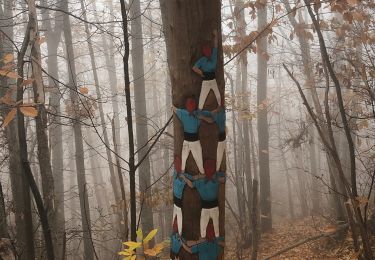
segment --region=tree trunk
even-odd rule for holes
[[[131,53],[133,69],[134,96],[136,130],[137,145],[138,161],[145,156],[145,154],[149,147],[148,143],[147,114],[145,92],[144,66],[143,37],[141,16],[140,0],[136,0],[132,2],[130,9],[131,15],[130,19],[131,23],[132,48]],[[151,189],[145,190],[151,183],[150,163],[148,158],[146,158],[139,167],[138,173],[139,179],[139,189],[142,198],[151,198]],[[143,231],[147,233],[153,229],[153,217],[152,208],[149,203],[144,203],[141,214],[141,222]]]
[[[185,1],[167,0],[160,1],[162,13],[164,17],[163,22],[166,29],[166,41],[168,61],[172,87],[172,98],[174,107],[184,108],[185,104],[186,98],[193,95],[198,97],[201,89],[201,78],[192,72],[193,63],[201,56],[200,50],[200,46],[203,42],[211,39],[212,31],[216,28],[219,32],[219,48],[218,63],[216,71],[216,78],[221,95],[224,94],[223,61],[221,41],[221,16],[220,12],[221,8],[221,1],[215,0],[208,0],[204,1],[198,0]],[[198,240],[200,237],[200,216],[201,208],[200,199],[197,191],[189,188],[185,188],[182,203],[183,207],[182,212],[182,236],[187,240]],[[202,146],[203,158],[216,158],[216,152],[218,131],[216,124],[207,124],[202,121],[199,131],[199,139]],[[174,140],[175,154],[181,157],[182,146],[183,142],[183,132],[181,122],[174,115]],[[218,199],[219,201],[219,230],[220,236],[225,236],[224,225],[224,221],[225,186],[221,185]],[[200,173],[192,156],[189,156],[186,164],[186,172],[195,175]],[[204,108],[206,110],[213,110],[217,108],[217,102],[213,93],[210,93],[206,101]],[[197,259],[197,257],[182,249],[179,254],[179,259]],[[225,162],[225,157],[224,155],[222,169],[224,172]],[[222,259],[221,255],[218,259]]]
[[[87,185],[85,173],[85,165],[83,141],[81,125],[78,121],[80,116],[74,113],[73,128],[75,144],[75,154],[77,175],[77,179],[79,194],[82,227],[84,247],[84,259],[90,260],[94,258],[94,246],[91,237],[91,225],[88,196],[87,193]],[[69,82],[71,105],[73,108],[77,108],[81,105],[79,101],[77,82],[75,63],[75,58],[73,49],[72,34],[69,15],[67,14],[69,11],[68,6],[68,2],[64,0],[62,6],[64,11],[63,18],[64,23],[63,27],[67,56],[68,61],[67,61],[69,76]]]
[[[311,61],[310,45],[307,39],[301,35],[298,35],[298,40],[300,45],[302,62],[303,64],[303,71],[305,75],[306,79],[306,84],[310,90],[310,94],[307,99],[312,101],[318,117],[323,121],[324,119],[323,112],[320,103],[318,95],[316,89],[316,85],[312,67],[314,65]],[[345,193],[345,189],[339,179],[338,171],[333,160],[327,152],[326,156],[330,171],[330,181],[332,186],[335,186],[335,190],[336,190],[344,194]],[[336,220],[341,221],[346,218],[345,212],[344,201],[337,193],[334,193],[331,201],[334,208],[335,208]],[[292,14],[290,5],[289,1],[283,0],[285,6],[289,14],[288,17],[291,24],[295,28],[299,25],[296,19]],[[322,125],[322,131],[326,138],[328,138],[328,130],[326,126]],[[313,194],[313,204],[315,201],[315,208],[318,198],[318,194]],[[313,133],[309,129],[309,134],[311,138]],[[316,187],[316,182],[313,181],[313,188]],[[311,166],[312,172],[314,169],[313,164]],[[309,154],[312,155],[312,149]],[[313,155],[311,158],[313,161]]]
[[[271,202],[270,177],[269,156],[269,130],[267,112],[268,108],[267,103],[267,61],[265,57],[267,54],[267,37],[262,37],[257,40],[257,100],[258,110],[257,123],[258,133],[259,155],[260,195],[261,221],[261,227],[262,231],[270,231],[272,227]],[[265,4],[263,7],[258,8],[258,31],[262,30],[267,24],[267,8]]]
[[[28,1],[29,13],[30,34],[31,54],[31,61],[33,81],[34,101],[37,104],[38,114],[35,118],[37,142],[39,167],[41,177],[44,205],[48,218],[49,226],[53,241],[56,243],[55,230],[56,223],[55,218],[55,205],[54,182],[52,172],[47,132],[47,115],[45,105],[45,96],[41,65],[42,63],[40,47],[38,40],[39,36],[39,32],[35,1]]]
[[[48,57],[47,58],[48,81],[49,87],[54,87],[54,90],[50,94],[50,106],[52,110],[56,115],[50,119],[53,123],[49,128],[52,163],[51,163],[54,185],[55,201],[55,221],[54,225],[55,233],[53,237],[55,240],[55,257],[58,259],[62,259],[62,243],[65,230],[64,190],[64,177],[62,127],[60,113],[61,115],[61,108],[60,101],[61,97],[57,81],[59,77],[58,68],[58,56],[57,51],[59,43],[61,39],[62,23],[62,19],[59,13],[55,12],[54,20],[55,24],[52,29],[51,18],[48,10],[44,10],[42,13],[43,23],[42,21],[43,26],[46,30],[46,36]],[[48,6],[45,0],[40,2],[44,6]]]
[[[9,155],[9,167],[12,196],[14,205],[14,209],[16,236],[16,248],[18,259],[23,260],[34,259],[34,253],[33,230],[31,208],[30,190],[25,175],[22,174],[21,167],[21,161],[19,156],[20,152],[18,137],[17,120],[12,120],[5,130],[6,141],[8,145]],[[0,36],[0,53],[4,54],[9,53],[13,53],[13,46],[11,42],[13,39],[13,30],[12,26],[13,22],[13,15],[12,8],[14,4],[14,0],[5,0],[4,3],[0,3],[0,25],[3,29],[3,35]],[[8,86],[12,83],[14,85],[14,81],[5,77],[0,77],[0,82],[2,86]],[[0,95],[2,97],[9,88],[0,88]],[[5,110],[1,112],[4,117],[9,111]],[[15,95],[12,95],[12,99],[15,103],[17,100]]]
[[[2,186],[0,181],[0,238],[8,238],[9,236],[8,232],[7,223],[6,219],[7,219],[6,215],[5,206],[4,196]]]

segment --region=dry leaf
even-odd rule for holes
[[[21,77],[16,73],[17,72],[11,71],[0,69],[0,76],[9,77],[7,78],[17,79]]]
[[[37,43],[40,45],[45,42],[46,42],[46,37],[44,36],[40,36],[38,39]]]
[[[3,58],[3,62],[6,64],[12,62],[14,59],[14,57],[12,53],[10,53],[6,54]]]
[[[358,4],[358,0],[347,0],[347,3],[352,6],[354,6]]]
[[[36,117],[38,114],[38,110],[32,106],[21,106],[20,109],[21,113],[25,115],[25,116],[32,117]]]
[[[80,93],[84,94],[88,94],[89,91],[87,87],[80,87],[79,92],[80,90]]]
[[[15,116],[17,112],[17,109],[15,108],[11,109],[10,111],[4,119],[2,127],[3,125],[4,129],[13,119]]]
[[[26,86],[30,84],[35,80],[31,78],[27,78],[29,79],[24,80],[21,85],[22,86]]]

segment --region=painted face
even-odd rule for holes
[[[210,180],[212,179],[215,172],[215,170],[216,164],[214,160],[209,159],[204,162],[204,167],[206,178]]]
[[[175,169],[177,173],[181,173],[182,171],[182,162],[180,157],[176,155],[174,159],[174,163]]]
[[[192,113],[195,109],[196,111],[197,106],[196,101],[192,98],[188,98],[186,101],[185,107],[186,105],[186,110],[190,113]]]
[[[211,55],[212,50],[210,46],[208,45],[204,45],[202,48],[202,53],[205,57],[209,58]]]

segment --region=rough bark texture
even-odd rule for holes
[[[20,260],[27,260],[34,257],[33,230],[31,208],[31,204],[30,191],[25,177],[21,171],[21,164],[19,156],[19,143],[17,133],[17,120],[12,120],[5,130],[6,141],[8,145],[9,153],[9,168],[12,194],[14,206],[14,210],[16,235],[16,244],[17,255]],[[13,46],[10,40],[13,40],[13,31],[11,26],[13,23],[13,14],[12,9],[14,0],[6,0],[1,4],[0,13],[0,25],[3,29],[4,35],[0,36],[2,54],[9,53],[13,53]],[[1,91],[9,90],[11,86],[15,84],[14,80],[8,79],[4,77],[0,77],[1,85],[8,87],[4,88],[0,88],[0,96],[5,95]],[[1,110],[2,115],[6,115],[9,111],[5,110]],[[17,101],[15,95],[13,95],[13,102]]]
[[[260,204],[262,220],[261,223],[262,231],[270,231],[272,227],[271,202],[270,179],[269,154],[269,130],[267,112],[267,62],[264,53],[267,53],[267,37],[261,37],[257,42],[257,91],[257,105],[263,108],[258,110],[257,124],[258,132],[259,156],[260,195]],[[258,9],[258,31],[262,30],[267,24],[267,9],[266,6]]]
[[[134,103],[135,111],[136,135],[137,145],[138,161],[140,161],[145,155],[149,148],[148,142],[147,115],[145,92],[144,63],[143,38],[141,19],[142,15],[140,5],[140,0],[134,0],[130,6],[131,18],[131,36],[132,48],[131,52],[133,75],[134,93],[135,99]],[[139,188],[142,198],[146,199],[151,197],[151,189],[146,190],[151,183],[150,161],[147,157],[140,165],[138,170]],[[149,203],[144,203],[142,207],[141,216],[141,222],[143,231],[147,233],[153,229],[153,218],[152,207],[150,207]]]
[[[87,191],[87,185],[85,173],[85,166],[84,151],[81,125],[77,120],[73,120],[73,128],[75,144],[75,154],[77,175],[77,179],[79,194],[82,227],[84,247],[84,259],[92,260],[94,256],[93,243],[91,239],[91,233],[90,226],[91,224]],[[68,15],[64,14],[63,16],[64,24],[63,28],[68,62],[70,97],[72,107],[77,108],[80,106],[76,78],[77,80],[75,66],[73,46],[70,19]],[[65,12],[69,12],[68,6],[68,2],[64,0],[62,7]],[[79,119],[79,115],[74,115],[75,119]]]
[[[163,23],[165,28],[168,62],[172,86],[172,95],[173,105],[179,108],[184,108],[186,98],[193,95],[199,97],[201,86],[201,80],[199,76],[195,75],[191,68],[196,60],[201,56],[200,48],[203,42],[208,41],[212,38],[212,31],[216,29],[221,32],[220,18],[221,2],[217,0],[208,0],[204,1],[198,0],[187,1],[173,0],[160,0],[163,19]],[[200,229],[199,224],[201,207],[199,193],[193,189],[185,188],[182,204],[184,205],[183,213],[182,236],[188,240],[198,240],[200,237]],[[201,142],[203,153],[203,158],[216,159],[217,137],[217,129],[216,125],[202,122],[199,131],[199,138]],[[175,154],[181,156],[182,145],[183,141],[183,130],[180,121],[174,115],[174,142]],[[218,63],[216,73],[216,79],[222,96],[224,93],[223,58],[222,53],[220,32],[219,34],[219,48]],[[220,188],[219,200],[220,218],[220,235],[224,237],[224,220],[225,186],[222,184]],[[211,91],[205,103],[204,109],[209,110],[214,110],[217,106],[216,98]],[[190,154],[187,161],[186,171],[194,175],[199,173],[194,160]],[[179,259],[197,259],[197,255],[192,255],[184,250],[180,250]],[[223,159],[222,170],[225,170],[225,159]]]
[[[62,257],[62,243],[65,230],[64,190],[64,177],[62,129],[61,118],[60,116],[51,116],[50,121],[54,124],[50,124],[49,130],[50,138],[51,160],[52,171],[54,184],[55,220],[54,226],[56,230],[52,237],[56,240],[55,253],[56,258],[61,259]],[[62,25],[62,18],[57,11],[54,14],[54,18],[50,17],[49,9],[42,12],[43,23],[42,24],[46,31],[46,35],[48,58],[47,56],[48,83],[50,87],[54,87],[54,91],[50,92],[50,106],[54,114],[60,115],[61,111],[59,86],[56,80],[59,78],[58,67],[58,57],[57,50],[61,39]],[[48,6],[45,0],[40,2],[44,6]],[[54,21],[54,26],[50,23],[52,18]]]

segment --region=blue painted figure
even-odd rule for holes
[[[209,44],[205,44],[202,49],[203,56],[195,63],[192,69],[194,72],[201,76],[203,80],[201,90],[199,101],[199,109],[203,109],[204,104],[208,95],[211,89],[213,91],[216,97],[218,105],[220,105],[221,96],[219,91],[215,76],[216,67],[217,67],[218,43],[217,34],[217,30],[213,30],[213,37],[214,45],[213,49]]]

